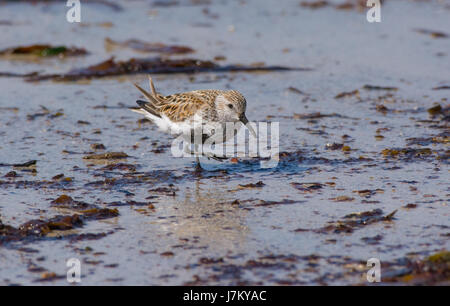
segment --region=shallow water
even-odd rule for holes
[[[430,115],[427,110],[435,104],[448,105],[449,90],[432,90],[436,87],[450,84],[450,38],[436,38],[413,31],[421,28],[444,32],[450,28],[449,8],[441,2],[390,1],[382,7],[382,23],[370,24],[358,10],[343,11],[330,7],[313,10],[301,7],[298,1],[219,1],[208,4],[193,5],[188,0],[169,7],[155,7],[144,1],[120,2],[124,9],[118,12],[99,4],[82,4],[82,25],[65,22],[66,7],[59,4],[0,4],[0,20],[14,20],[14,25],[2,27],[2,48],[37,43],[47,43],[83,47],[91,52],[90,56],[63,60],[52,59],[35,62],[0,60],[0,71],[24,73],[35,71],[62,72],[100,62],[113,55],[120,59],[149,56],[124,48],[105,51],[104,37],[121,41],[132,38],[191,46],[197,52],[188,56],[208,60],[220,55],[226,56],[226,63],[281,65],[313,68],[309,71],[257,73],[179,74],[153,76],[157,89],[167,94],[189,90],[211,88],[239,90],[247,97],[250,121],[280,121],[280,151],[285,152],[277,168],[260,170],[255,164],[225,162],[218,166],[222,171],[195,174],[192,158],[172,158],[168,145],[172,140],[149,123],[139,123],[140,116],[127,110],[139,96],[132,83],[148,84],[144,75],[120,77],[74,83],[26,82],[19,78],[0,78],[1,97],[0,104],[0,165],[37,160],[36,173],[6,166],[0,169],[0,197],[0,214],[3,223],[16,227],[32,219],[47,219],[67,212],[51,206],[50,202],[65,193],[78,200],[104,207],[113,202],[137,201],[147,204],[116,207],[121,215],[114,218],[87,221],[82,228],[51,233],[45,238],[0,244],[0,284],[42,284],[42,271],[51,271],[60,276],[43,283],[66,285],[66,259],[77,258],[82,261],[82,284],[172,285],[191,284],[365,284],[366,260],[378,257],[382,262],[395,262],[405,257],[424,256],[449,247],[449,218],[448,117]],[[382,209],[384,216],[398,209],[394,219],[355,228],[352,233],[334,233],[319,230],[351,213]],[[126,152],[130,157],[119,162],[135,165],[137,171],[100,169],[109,163],[82,159],[90,152],[92,143],[102,143],[108,152]],[[430,148],[431,152],[418,156],[384,156],[381,151],[393,148]],[[430,138],[439,135],[448,142],[421,145],[411,144],[409,138]],[[107,233],[104,237],[92,240],[70,239],[67,234]],[[326,150],[326,143],[345,143],[352,151]],[[323,183],[321,188],[301,191],[293,183]],[[43,184],[62,173],[73,180],[67,183]],[[399,90],[367,90],[362,87],[366,85],[395,87]],[[335,99],[337,94],[359,89],[359,95]],[[302,119],[301,114],[335,114],[322,118]],[[243,188],[239,186],[261,181],[266,185],[256,188]],[[42,104],[50,113],[30,119],[26,116],[42,112]],[[2,177],[14,169],[21,177],[9,178]],[[162,192],[158,187],[167,187],[175,192]],[[294,87],[306,94],[294,93],[289,87]],[[37,272],[29,267],[34,265],[44,268]],[[101,26],[105,22],[113,22],[111,27]],[[416,204],[416,208],[404,208],[408,204]],[[368,189],[374,193],[356,193]],[[151,152],[159,147],[163,153]]]

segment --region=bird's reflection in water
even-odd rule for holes
[[[225,185],[213,185],[211,182],[203,183],[197,180],[192,188],[186,188],[183,195],[178,196],[176,204],[176,222],[171,224],[173,233],[181,240],[195,241],[198,247],[205,247],[211,251],[221,252],[226,251],[232,252],[241,249],[242,245],[245,241],[248,230],[245,220],[247,211],[232,203],[235,199]]]

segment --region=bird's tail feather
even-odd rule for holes
[[[155,97],[138,85],[136,84],[134,84],[137,89],[146,97],[148,101],[154,103],[152,104],[158,105],[159,103],[159,102]]]
[[[152,93],[148,92],[138,85],[134,84],[137,89],[145,96],[148,101],[148,102],[140,100],[136,101],[140,108],[141,109],[131,109],[134,111],[141,114],[148,115],[148,114],[158,117],[156,118],[161,118],[161,116],[159,110],[159,106],[161,105],[162,101],[159,99],[151,77],[149,75],[149,82]]]
[[[141,100],[137,100],[136,103],[138,104],[142,111],[149,113],[159,118],[161,118],[161,116],[157,108],[150,102],[143,101]],[[142,112],[136,111],[139,113],[144,113]]]

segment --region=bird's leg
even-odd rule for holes
[[[222,162],[224,160],[228,159],[227,157],[223,156],[218,156],[211,152],[205,152],[203,149],[202,151],[202,155],[208,158],[208,160],[211,159]],[[222,135],[220,134],[214,134],[208,138],[208,141],[211,143],[215,143],[216,145],[221,142],[219,142],[219,135]]]
[[[197,153],[197,145],[194,151],[191,150],[189,144],[185,144],[184,147],[184,152],[192,156],[195,156],[196,158],[196,162],[195,160],[196,166],[195,164],[196,170],[196,171],[200,171],[203,170],[200,163],[199,156]]]
[[[194,153],[196,156],[196,171],[200,171],[204,169],[201,167],[198,151],[198,144],[195,144],[194,147],[195,147],[194,149]]]
[[[190,145],[189,144],[185,144],[184,147],[184,152],[192,156],[193,155],[195,155],[195,151],[194,153],[190,148]]]
[[[203,169],[201,166],[198,154],[196,157],[196,164],[195,171],[197,172],[201,172]]]

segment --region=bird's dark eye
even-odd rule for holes
[[[231,104],[226,105],[231,109],[233,109],[233,105]]]

